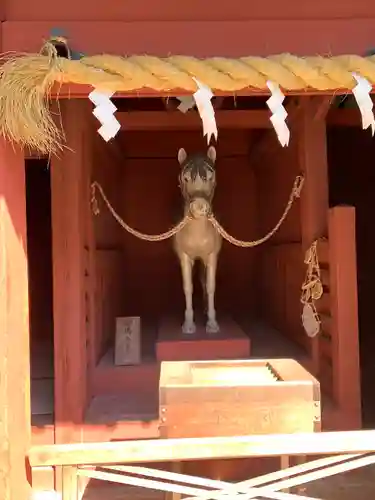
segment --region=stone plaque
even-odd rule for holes
[[[141,324],[140,317],[116,317],[116,324],[115,349],[115,365],[137,365],[141,363],[141,334],[140,336]]]

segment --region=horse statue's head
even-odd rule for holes
[[[216,157],[216,150],[214,146],[210,146],[206,154],[200,153],[188,155],[182,147],[178,152],[178,160],[181,167],[179,178],[180,187],[185,201],[185,207],[194,218],[206,217],[211,211],[211,205],[214,194],[216,183],[215,163]]]

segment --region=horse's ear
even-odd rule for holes
[[[181,166],[185,161],[187,157],[187,154],[184,148],[180,148],[178,152],[178,161]]]
[[[214,146],[210,146],[208,149],[207,153],[207,157],[211,160],[212,163],[215,163],[216,159],[216,148]]]

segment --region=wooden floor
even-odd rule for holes
[[[53,424],[54,377],[53,364],[53,343],[48,342],[32,342],[31,349],[31,403],[32,425],[38,427]]]
[[[149,377],[146,384],[139,385],[136,378],[140,376],[139,370],[143,367],[120,367],[123,374],[128,372],[129,385],[124,381],[123,390],[117,394],[106,392],[99,396],[94,397],[86,415],[87,422],[93,424],[101,424],[105,422],[114,424],[122,420],[125,421],[138,420],[146,423],[158,419],[158,391],[159,365],[156,360],[152,361],[149,357],[143,369],[148,371],[142,376]],[[250,358],[285,357],[300,359],[306,357],[303,351],[279,333],[264,325],[252,323],[245,331],[251,336],[251,353]],[[109,355],[105,355],[106,362],[100,363],[108,365]],[[124,398],[125,388],[129,397]],[[157,372],[150,373],[153,368],[157,368]],[[130,379],[136,385],[130,385]]]
[[[139,425],[134,430],[129,420],[125,428],[126,419],[138,417],[141,413],[144,419],[140,438],[157,437],[157,420],[153,419],[158,402],[149,395],[145,398],[140,398],[138,403],[135,394],[125,399],[130,402],[125,405],[123,394],[108,394],[93,399],[87,414],[88,421],[95,424],[97,431],[92,434],[90,440],[90,433],[86,435],[88,441],[95,441],[101,426],[110,420],[115,433],[114,438],[133,438],[135,431],[139,432]],[[362,500],[373,500],[375,496],[375,465],[366,468],[323,480],[307,485],[303,494],[326,500],[351,500],[356,496]],[[307,360],[304,351],[268,326],[261,323],[249,323],[245,328],[247,333],[251,332],[251,358],[284,357],[291,357],[303,363]],[[128,500],[161,500],[164,494],[151,490],[141,489],[93,480],[89,483],[82,500]],[[33,417],[34,421],[41,423],[52,418],[51,414],[45,413],[52,403],[52,391],[46,391],[41,383],[33,385],[33,409],[36,413]],[[45,346],[34,352],[33,375],[35,380],[51,380],[51,364],[47,357],[48,348]],[[111,363],[112,355],[108,353],[102,361],[104,367]],[[155,361],[148,356],[148,365],[152,366]],[[38,366],[36,359],[37,356],[44,361]],[[327,409],[327,403],[323,406]],[[116,431],[116,420],[118,425]]]
[[[118,371],[113,370],[113,352],[108,352],[99,365],[101,375],[105,377],[106,369],[116,383],[107,382],[106,386],[101,388],[99,380],[97,389],[100,394],[93,398],[86,412],[85,441],[97,441],[117,439],[137,439],[155,438],[159,437],[158,424],[158,391],[159,365],[148,350],[146,363],[139,366],[129,367],[120,367]],[[32,363],[33,370],[32,387],[32,408],[33,440],[34,444],[42,444],[47,443],[53,439],[53,386],[52,349],[50,345],[40,346],[32,351],[33,358]],[[294,358],[306,366],[308,360],[306,353],[295,344],[265,324],[251,322],[242,325],[244,330],[249,336],[251,340],[251,353],[250,358],[258,358],[283,357]],[[331,415],[333,410],[330,401],[324,401],[323,408],[325,415]],[[334,424],[325,426],[328,429],[334,428]],[[107,387],[111,387],[111,391],[107,391]],[[120,378],[124,379],[119,385]],[[113,389],[117,385],[120,389]]]
[[[115,375],[117,378],[126,377],[118,393],[105,391],[100,395],[94,397],[86,413],[87,424],[101,426],[107,423],[113,426],[121,422],[139,421],[147,424],[158,419],[158,395],[157,390],[159,367],[155,357],[154,350],[146,349],[145,364],[138,367],[121,367]],[[32,358],[32,423],[34,427],[42,427],[53,423],[53,350],[51,344],[35,344],[31,354]],[[306,357],[304,352],[293,343],[288,341],[284,336],[263,324],[251,322],[243,328],[251,340],[251,358],[272,357],[289,357],[301,360]],[[98,366],[102,376],[105,376],[105,371],[113,368],[113,351],[108,351]],[[141,377],[148,378],[146,384],[141,381]],[[97,390],[101,391],[99,380]],[[126,392],[127,397],[123,398]]]

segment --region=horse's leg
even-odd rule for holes
[[[194,321],[194,315],[192,299],[193,293],[193,286],[192,273],[194,262],[190,257],[183,252],[180,256],[180,262],[182,274],[183,284],[183,288],[185,296],[185,320],[182,329],[183,333],[188,334],[192,334],[196,332],[196,327]]]
[[[203,302],[204,314],[208,313],[207,312],[208,303],[207,298],[206,279],[206,264],[202,261],[200,261],[200,278],[203,294]]]
[[[206,331],[209,333],[217,333],[220,329],[219,325],[216,319],[215,302],[216,274],[218,254],[212,253],[208,258],[206,264],[206,286],[208,307],[207,316]]]

